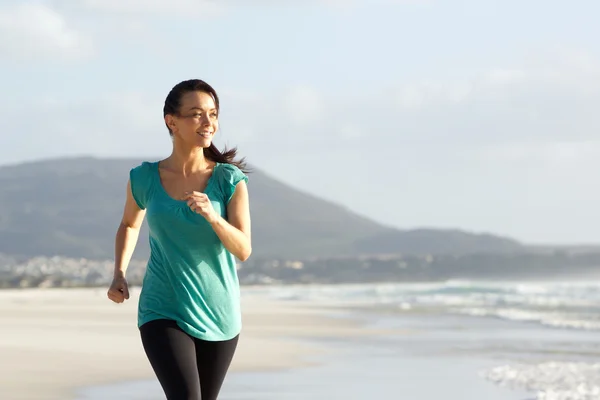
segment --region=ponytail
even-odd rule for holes
[[[235,157],[237,153],[237,148],[227,149],[226,147],[222,153],[216,146],[213,142],[209,147],[204,149],[204,154],[206,158],[211,160],[215,162],[222,163],[230,164],[234,165],[239,168],[242,172],[247,173],[251,172],[247,168],[244,158],[235,161]]]

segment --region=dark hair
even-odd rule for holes
[[[207,93],[213,97],[217,111],[218,116],[220,113],[220,103],[219,98],[214,88],[204,81],[197,79],[189,79],[181,82],[174,86],[166,97],[163,110],[163,117],[169,114],[174,115],[179,115],[181,104],[181,99],[186,93],[199,91]],[[237,149],[236,147],[229,149],[225,148],[222,152],[216,147],[213,142],[209,147],[204,149],[204,153],[205,157],[215,162],[232,164],[238,167],[245,173],[249,172],[246,166],[245,159],[235,160]],[[173,135],[169,127],[167,126],[170,135]]]

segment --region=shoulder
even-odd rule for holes
[[[130,174],[132,174],[136,176],[137,177],[141,175],[150,174],[155,167],[157,166],[158,162],[143,161],[139,164],[135,166],[130,169]]]
[[[236,181],[236,183],[242,180],[248,182],[248,177],[240,168],[235,165],[226,163],[217,164],[218,172],[222,179],[229,181]]]
[[[225,163],[221,163],[216,165],[216,170],[221,191],[223,193],[225,202],[229,202],[235,191],[236,186],[241,182],[247,183],[248,179],[247,175],[238,167],[236,165]]]
[[[129,174],[130,181],[143,182],[148,182],[152,180],[153,175],[157,169],[158,165],[157,161],[152,162],[148,161],[144,161],[139,164],[135,166],[130,169]]]
[[[144,209],[151,193],[153,178],[158,162],[145,161],[131,168],[129,174],[129,178],[132,195],[141,209]]]

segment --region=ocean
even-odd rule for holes
[[[404,329],[410,334],[324,339],[316,340],[316,344],[332,351],[318,357],[316,366],[273,372],[233,373],[226,379],[221,398],[225,400],[245,400],[342,399],[346,400],[387,399],[435,400],[439,399],[486,400],[594,400],[600,399],[600,334],[600,282],[486,282],[451,281],[440,283],[425,283],[350,285],[316,285],[243,287],[243,297],[257,297],[322,305],[336,318],[356,318],[373,327]],[[78,400],[95,400],[117,397],[123,399],[162,399],[160,389],[154,380],[83,389]]]

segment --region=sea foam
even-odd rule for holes
[[[600,398],[600,363],[566,362],[551,361],[537,364],[519,364],[498,366],[481,372],[482,377],[501,386],[513,389],[523,389],[535,393],[535,400],[596,400]]]

